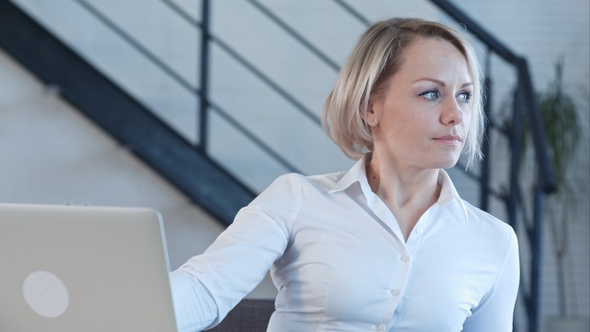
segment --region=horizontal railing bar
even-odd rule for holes
[[[319,58],[327,65],[331,68],[336,71],[340,71],[340,66],[336,62],[331,59],[318,48],[312,44],[295,30],[282,20],[266,7],[259,2],[255,0],[246,0],[254,6],[296,40],[313,53]]]
[[[216,42],[216,44],[231,56],[249,70],[256,76],[272,88],[280,95],[298,109],[302,113],[312,121],[318,125],[321,125],[321,122],[318,116],[308,109],[295,98],[259,70],[252,64],[241,56],[229,46],[220,40],[213,36],[212,35],[212,40]]]
[[[175,79],[179,83],[190,92],[194,94],[201,94],[200,90],[192,86],[155,56],[104,15],[97,9],[84,0],[74,0],[86,9],[93,15],[98,18],[101,22],[111,29],[118,35],[147,57],[163,70]],[[242,126],[225,111],[220,107],[210,101],[206,101],[208,105],[240,132],[251,140],[280,164],[288,170],[292,172],[298,172],[297,168],[290,163],[276,152],[255,136],[247,129]],[[174,6],[176,5],[166,0],[162,0]],[[195,20],[194,24],[198,24]]]
[[[160,0],[163,2],[171,8],[174,12],[180,16],[186,21],[190,22],[193,26],[194,25],[200,29],[202,29],[202,23],[198,21],[192,17],[184,10],[171,0]]]
[[[188,91],[194,94],[195,93],[200,94],[200,90],[193,86],[151,52],[134,39],[113,22],[110,20],[97,9],[91,5],[85,0],[74,0],[87,10],[108,27],[138,51],[149,59],[158,67],[169,75]]]
[[[340,0],[333,0],[338,4],[350,14],[364,24],[368,26],[368,25],[372,22],[363,16],[356,10],[349,5],[344,1]]]
[[[463,12],[448,1],[444,0],[429,0],[459,23],[465,26],[468,31],[475,36],[489,48],[510,63],[516,65],[520,57],[518,56],[506,47],[488,32]]]
[[[265,152],[277,161],[290,172],[300,173],[295,166],[294,166],[289,162],[252,133],[252,132],[243,126],[230,115],[220,107],[209,101],[209,106],[218,114],[225,120],[233,126],[244,135],[258,146]]]
[[[243,57],[236,51],[220,39],[212,34],[209,34],[210,40],[216,44],[228,54],[270,87],[276,92],[299,110],[303,114],[318,126],[321,126],[321,121],[318,116],[302,104],[294,97],[285,90],[278,84],[268,77],[254,65]],[[196,27],[200,26],[194,19],[189,16],[182,16],[188,23]]]

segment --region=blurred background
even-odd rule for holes
[[[294,172],[312,175],[349,169],[352,164],[322,131],[319,121],[322,105],[342,64],[369,22],[395,16],[413,16],[441,21],[467,33],[475,46],[486,74],[488,127],[484,144],[485,160],[468,173],[461,164],[449,171],[464,199],[513,225],[519,235],[522,268],[521,287],[515,318],[515,331],[536,331],[587,331],[590,312],[590,158],[588,137],[590,92],[590,10],[588,0],[547,0],[499,1],[303,0],[0,0],[0,202],[17,203],[128,206],[145,206],[158,209],[164,218],[171,269],[207,248],[232,219],[234,214],[281,173]],[[277,294],[268,277],[249,297],[270,299]]]

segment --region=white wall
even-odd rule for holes
[[[4,53],[0,52],[0,142],[0,202],[8,203],[93,205],[98,206],[136,206],[156,208],[163,216],[171,268],[175,269],[193,255],[203,252],[224,228],[205,212],[190,202],[179,192],[129,152],[60,98],[54,89],[43,85]],[[274,297],[275,291],[270,281],[266,280],[250,297]]]

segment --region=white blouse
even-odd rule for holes
[[[512,321],[519,280],[519,257],[516,235],[510,226],[464,201],[459,196],[446,172],[440,170],[439,179],[442,188],[439,200],[422,215],[406,242],[394,216],[379,197],[371,191],[365,173],[364,161],[360,160],[347,172],[307,177],[295,174],[281,176],[252,202],[238,213],[233,224],[201,255],[195,256],[170,275],[179,331],[198,331],[218,324],[232,308],[262,280],[269,269],[278,293],[275,312],[270,319],[268,331],[310,332],[315,331],[454,331],[499,332],[512,330]]]

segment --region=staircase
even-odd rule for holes
[[[337,39],[344,37],[346,28],[355,36],[371,21],[345,1],[326,1],[311,5],[299,4],[290,8],[273,6],[267,2],[251,0],[215,2],[204,0],[189,5],[185,2],[166,0],[146,2],[130,11],[119,1],[68,0],[51,2],[0,0],[0,46],[47,84],[58,87],[61,96],[139,157],[197,204],[225,225],[229,225],[238,209],[246,204],[278,175],[287,172],[313,174],[345,169],[351,164],[324,135],[319,124],[321,105],[348,51]],[[487,99],[486,110],[489,120],[483,152],[487,157],[503,147],[498,142],[506,139],[510,147],[504,174],[491,174],[491,158],[487,158],[472,172],[464,172],[460,166],[450,172],[458,186],[472,189],[464,197],[484,209],[500,215],[515,228],[521,240],[523,272],[519,301],[524,319],[515,327],[537,332],[540,255],[543,196],[555,189],[555,181],[549,164],[526,60],[515,54],[447,0],[416,1],[425,8],[434,8],[442,20],[452,24],[463,24],[476,40],[485,55],[486,87],[490,96],[495,88],[490,58],[500,59],[517,73],[510,131],[499,123],[492,109],[493,99]],[[537,170],[535,176],[537,185],[532,192],[525,192],[518,174],[520,159],[519,127],[525,115],[531,120]],[[304,23],[289,20],[289,10],[332,13],[335,29],[319,29],[313,22],[325,22],[324,16]],[[102,37],[69,38],[68,34],[80,21],[104,31],[109,39]],[[168,25],[141,35],[142,27],[132,25],[140,14]],[[70,11],[66,17],[78,17],[74,25],[68,27],[68,22],[49,23],[51,14]],[[147,37],[151,34],[170,41],[170,49],[155,49]],[[146,79],[135,81],[124,74],[134,71],[150,71]],[[115,54],[101,60],[99,47],[106,41]],[[294,54],[292,63],[273,60],[284,54]],[[280,47],[272,47],[271,38],[286,40]],[[251,22],[244,26],[238,16],[252,17]],[[34,6],[62,6],[50,10]],[[184,45],[173,44],[180,39]]]

